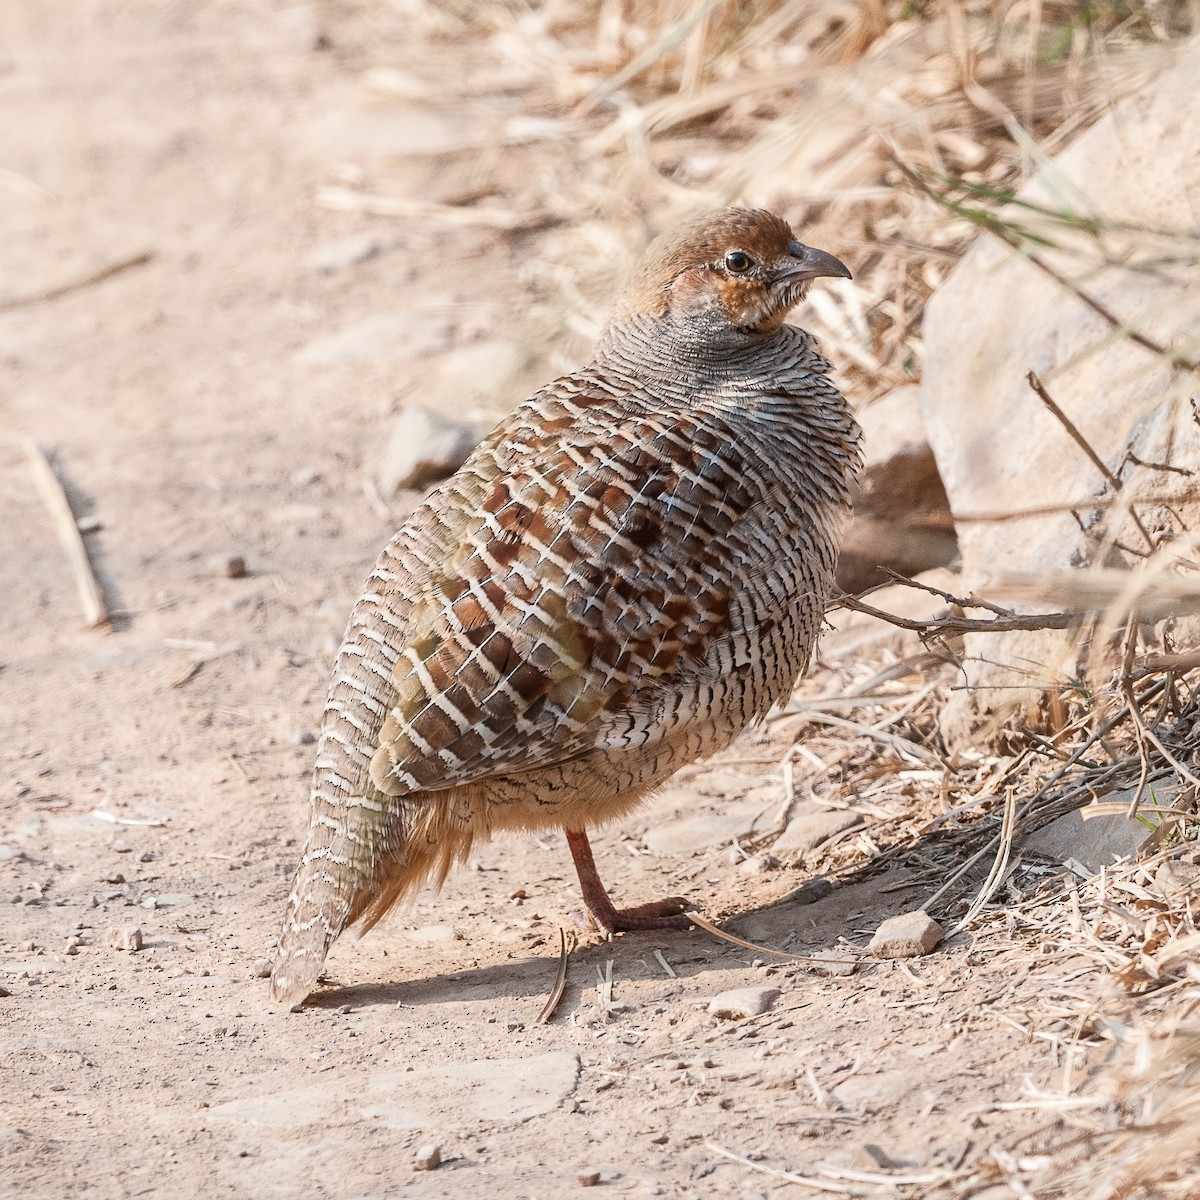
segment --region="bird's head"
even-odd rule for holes
[[[762,338],[778,332],[791,308],[803,299],[812,280],[821,277],[851,278],[849,270],[833,255],[800,243],[785,220],[766,210],[726,208],[697,217],[660,236],[647,248],[616,311],[615,322],[642,317],[669,322],[675,337],[719,348]]]

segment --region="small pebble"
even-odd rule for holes
[[[107,932],[107,944],[112,948],[135,953],[143,948],[143,935],[140,927],[133,925],[112,926]]]
[[[156,857],[155,853],[151,851],[145,851],[139,856],[139,861],[143,863],[149,863],[155,861]]]
[[[126,882],[125,877],[121,872],[115,871],[102,876],[102,881],[111,884],[122,884]]]
[[[259,978],[269,978],[271,974],[271,962],[266,958],[258,958],[253,961],[251,968],[252,977]]]
[[[126,854],[132,852],[133,848],[130,844],[122,842],[114,844],[112,848],[115,853],[122,854]]]
[[[430,925],[413,930],[411,935],[414,940],[426,943],[445,943],[463,940],[463,934],[453,927],[448,925]]]
[[[597,1186],[601,1180],[601,1172],[597,1170],[580,1172],[577,1177],[577,1181],[580,1187],[590,1187]]]
[[[878,958],[893,959],[912,957],[927,954],[940,944],[944,936],[943,928],[921,909],[890,918],[881,923],[868,946],[868,951]]]
[[[322,243],[312,253],[309,259],[309,265],[312,270],[322,274],[330,274],[356,266],[378,255],[383,250],[383,243],[374,234],[360,234],[342,237]]]
[[[315,734],[309,730],[300,730],[294,736],[294,742],[298,745],[306,745],[313,744],[316,740]]]
[[[244,578],[248,572],[246,561],[242,555],[234,554],[217,556],[213,561],[213,567],[214,573],[233,579]]]
[[[708,1012],[713,1015],[729,1019],[745,1018],[762,1014],[770,1010],[780,995],[779,987],[766,986],[731,990],[721,993],[712,999],[708,1006]]]
[[[430,1143],[419,1148],[414,1159],[414,1169],[420,1171],[427,1171],[436,1169],[442,1163],[442,1149],[440,1145],[435,1143]]]

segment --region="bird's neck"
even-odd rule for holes
[[[812,338],[804,331],[788,325],[768,334],[731,330],[699,330],[693,321],[682,327],[670,320],[635,314],[613,321],[602,334],[593,357],[593,367],[653,382],[659,379],[670,383],[673,388],[698,389],[722,388],[734,382],[758,383],[794,369],[812,371],[819,359],[814,352]]]

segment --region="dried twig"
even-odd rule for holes
[[[146,250],[118,260],[77,278],[27,295],[0,301],[0,312],[7,311],[53,300],[73,292],[82,290],[149,262],[154,258],[154,251]]]
[[[853,596],[843,594],[836,598],[838,605],[881,620],[900,628],[916,632],[923,637],[930,637],[975,632],[1000,632],[1072,629],[1083,623],[1088,614],[1080,612],[1067,612],[1032,614],[1011,614],[990,619],[970,618],[953,614],[923,619],[906,618],[869,605]],[[958,604],[965,607],[975,606],[968,600],[958,600]]]
[[[850,1194],[852,1189],[845,1185],[817,1179],[810,1176],[804,1176],[766,1166],[711,1142],[705,1142],[706,1148],[718,1155],[758,1172],[806,1186],[813,1190],[844,1195]]]
[[[1077,427],[1049,394],[1039,377],[1031,369],[1026,376],[1029,386],[1098,470],[1107,483],[1118,493],[1122,488],[1122,481],[1114,474]],[[1154,541],[1131,504],[1129,510],[1131,518],[1151,550],[1155,548]]]
[[[109,615],[101,587],[94,573],[84,541],[62,485],[44,452],[34,440],[27,439],[26,450],[36,489],[51,517],[70,564],[76,583],[87,624],[90,628],[104,628],[109,626]]]

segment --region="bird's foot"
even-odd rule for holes
[[[693,924],[686,914],[693,906],[687,899],[680,897],[670,897],[665,899],[627,908],[617,909],[609,905],[606,911],[598,913],[593,910],[593,916],[604,933],[609,936],[617,932],[652,929],[688,929]]]
[[[584,931],[598,928],[606,938],[611,938],[615,933],[652,929],[688,929],[693,923],[685,914],[693,907],[689,901],[680,897],[672,897],[664,900],[618,910],[610,904],[606,906],[602,904],[587,911],[573,910],[570,915],[577,926]]]
[[[694,906],[685,898],[675,897],[622,909],[615,908],[597,873],[590,846],[585,831],[565,830],[566,836],[580,879],[584,900],[593,920],[605,936],[610,938],[617,932],[653,929],[688,929],[692,923],[685,914]]]

